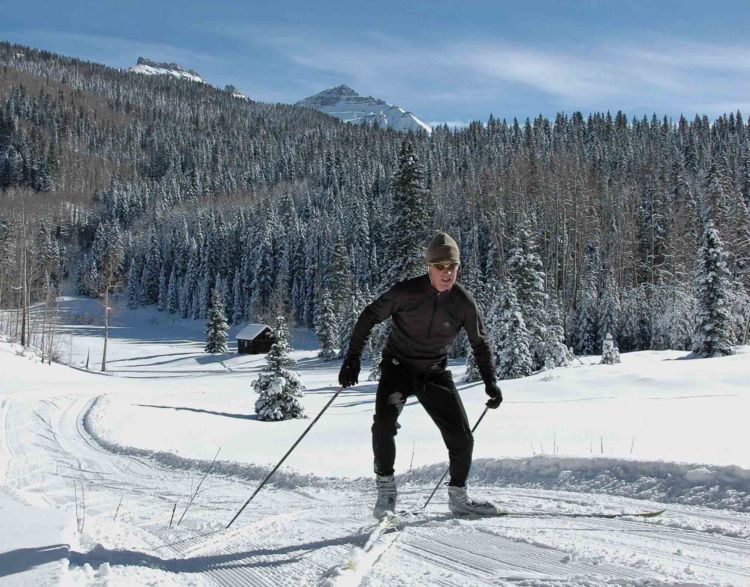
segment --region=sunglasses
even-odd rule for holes
[[[456,270],[461,264],[454,262],[450,263],[430,263],[430,265],[439,271],[443,271],[447,270],[452,271]]]

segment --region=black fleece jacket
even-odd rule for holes
[[[488,335],[474,299],[458,282],[447,292],[438,293],[431,285],[428,274],[397,283],[364,309],[355,325],[347,354],[348,357],[359,357],[373,327],[391,317],[392,327],[383,352],[384,356],[392,356],[419,371],[425,371],[445,364],[452,344],[462,327],[466,330],[477,364],[485,385],[496,381],[493,358]]]

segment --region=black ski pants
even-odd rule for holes
[[[408,397],[414,394],[439,429],[448,450],[450,466],[450,486],[464,487],[471,465],[474,441],[466,413],[450,372],[440,364],[425,372],[418,372],[390,357],[384,357],[381,363],[381,376],[377,391],[374,421],[372,427],[372,438],[374,458],[374,470],[377,475],[393,475],[396,451],[395,438],[399,427],[398,418]]]

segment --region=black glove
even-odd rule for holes
[[[358,383],[358,378],[360,371],[360,359],[357,357],[347,357],[343,362],[339,374],[338,380],[341,386],[344,388],[352,386]]]
[[[502,403],[503,399],[502,393],[499,387],[496,382],[492,382],[485,385],[485,391],[490,399],[486,402],[486,406],[491,409],[496,409]]]

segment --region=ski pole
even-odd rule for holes
[[[414,511],[419,511],[425,509],[435,494],[445,478],[449,472],[450,468],[448,468],[443,474],[435,487],[430,495],[427,499],[423,506]],[[471,430],[472,434],[476,430],[478,426],[487,413],[490,407],[485,407],[484,411],[481,414]]]
[[[250,497],[239,510],[226,527],[227,530],[240,515],[246,507],[255,497],[266,483],[287,458],[315,424],[329,407],[345,387],[341,386],[322,409],[316,417],[273,469],[265,478]]]

